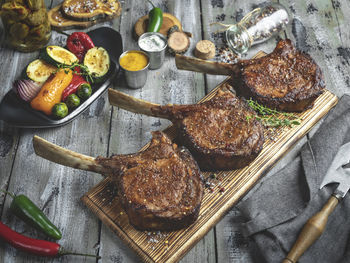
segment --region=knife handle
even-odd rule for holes
[[[282,263],[296,263],[297,261],[304,252],[320,237],[324,230],[329,216],[333,211],[339,202],[338,198],[331,196],[327,202],[320,211],[313,216],[308,220],[304,226],[292,248]]]

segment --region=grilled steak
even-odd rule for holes
[[[35,151],[38,155],[55,162],[76,168],[108,174],[115,182],[117,186],[119,198],[125,210],[131,224],[136,228],[140,230],[174,230],[186,227],[191,224],[197,219],[203,194],[203,183],[200,177],[199,169],[195,161],[189,152],[184,147],[180,148],[175,145],[162,132],[154,132],[150,146],[144,151],[138,153],[125,155],[116,155],[109,158],[100,157],[94,158],[74,153],[50,143],[38,137],[34,137],[33,143]]]
[[[201,104],[187,105],[169,105],[161,106],[133,98],[125,94],[109,89],[109,99],[111,104],[135,112],[168,119],[172,121],[178,130],[179,142],[187,147],[193,155],[201,169],[210,171],[221,170],[228,170],[242,168],[251,162],[259,153],[262,149],[264,141],[263,130],[261,123],[253,118],[248,121],[249,117],[255,116],[255,112],[243,101],[238,98],[230,90],[219,90],[214,98]]]
[[[212,74],[231,75],[233,84],[238,94],[247,98],[252,98],[260,103],[272,108],[285,111],[294,111],[299,112],[311,107],[315,99],[321,94],[324,87],[323,75],[319,67],[309,55],[296,49],[292,44],[290,40],[280,40],[273,52],[263,57],[249,60],[243,60],[235,64],[220,63],[204,61],[179,55],[176,56],[176,64],[179,69],[183,69],[208,73]]]

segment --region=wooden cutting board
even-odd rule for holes
[[[301,125],[290,127],[286,127],[276,128],[271,131],[265,131],[265,136],[266,140],[262,151],[256,159],[248,166],[242,169],[216,173],[217,179],[217,186],[212,190],[206,189],[197,221],[187,228],[179,231],[157,233],[153,233],[145,231],[138,231],[129,224],[127,216],[120,205],[116,193],[116,187],[109,178],[105,179],[82,197],[83,203],[94,213],[99,217],[101,221],[105,224],[130,247],[139,255],[144,262],[176,262],[182,258],[210,229],[216,225],[219,221],[232,207],[236,203],[251,189],[258,180],[272,168],[280,158],[284,156],[295,143],[300,139],[333,107],[337,104],[338,98],[326,89],[323,94],[317,98],[312,108],[297,115],[301,118]],[[211,99],[216,93],[229,79],[228,78],[200,101],[201,102]],[[171,139],[175,137],[175,128],[171,126],[165,130]],[[213,173],[205,172],[202,175],[206,178],[210,177]],[[266,53],[260,52],[254,57],[262,57]],[[222,187],[226,190],[220,191]],[[147,145],[142,149],[146,149]]]

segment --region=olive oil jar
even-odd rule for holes
[[[45,0],[3,0],[0,13],[5,31],[5,41],[7,45],[17,50],[24,52],[30,52],[41,49],[43,47],[47,44],[51,36],[51,28],[46,7],[44,1]]]

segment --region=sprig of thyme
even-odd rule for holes
[[[301,119],[297,116],[292,113],[283,112],[273,109],[266,107],[251,99],[247,100],[249,106],[258,113],[258,115],[252,116],[247,116],[246,118],[249,123],[250,119],[254,118],[262,122],[264,126],[269,127],[279,127],[283,126],[283,127],[287,126],[290,127],[294,125],[300,125],[301,123]],[[281,118],[282,115],[285,118]]]
[[[70,65],[64,64],[60,64],[58,65],[58,69],[71,69],[74,73],[75,74],[82,75],[86,77],[87,79],[91,84],[95,82],[94,81],[92,75],[89,71],[88,67],[86,65],[78,63],[79,62],[74,62],[74,63]],[[75,68],[78,67],[81,69],[81,72],[79,72],[75,71]]]

